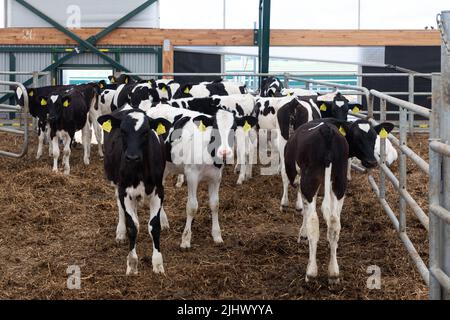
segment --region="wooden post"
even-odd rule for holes
[[[174,71],[174,52],[173,47],[170,40],[166,39],[163,41],[162,60],[162,68],[163,73],[173,73]],[[163,78],[167,79],[171,79],[174,77],[170,76],[165,76]]]

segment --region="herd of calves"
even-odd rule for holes
[[[373,127],[368,120],[347,119],[348,111],[358,112],[363,106],[350,101],[338,92],[320,95],[313,91],[300,89],[285,89],[278,78],[265,78],[258,93],[252,93],[242,84],[220,80],[182,85],[168,79],[136,81],[126,74],[119,77],[110,77],[110,85],[104,81],[79,85],[32,88],[23,93],[19,87],[16,91],[17,104],[23,106],[28,99],[29,113],[38,121],[38,138],[37,158],[41,157],[45,140],[49,140],[49,152],[53,159],[53,171],[58,172],[58,161],[62,147],[62,162],[64,174],[70,174],[70,155],[75,133],[81,129],[85,165],[89,164],[92,129],[98,142],[98,153],[104,160],[105,175],[114,187],[118,209],[117,242],[129,242],[126,275],[138,273],[138,262],[136,244],[139,227],[137,212],[139,200],[143,198],[149,200],[150,216],[147,229],[153,240],[152,266],[155,273],[164,273],[160,242],[160,230],[170,226],[164,208],[164,179],[169,174],[177,174],[177,188],[186,182],[188,194],[186,209],[187,218],[181,241],[181,248],[190,248],[192,235],[191,224],[198,209],[197,190],[200,180],[208,184],[209,202],[212,218],[212,236],[215,243],[223,243],[219,221],[219,190],[224,165],[236,162],[235,171],[239,173],[237,184],[241,184],[252,177],[252,165],[258,161],[272,169],[272,174],[281,172],[283,191],[280,207],[282,211],[288,208],[288,184],[298,188],[295,210],[304,215],[298,241],[307,240],[309,244],[309,260],[306,272],[307,281],[317,276],[316,250],[319,237],[319,224],[316,206],[319,189],[324,191],[321,210],[327,225],[327,238],[331,249],[328,273],[330,283],[339,283],[339,269],[336,254],[341,226],[340,218],[351,167],[351,159],[357,158],[366,169],[377,166],[381,140],[386,143],[387,164],[392,163],[397,157],[397,152],[386,138],[394,125],[386,122]],[[278,161],[262,161],[262,154],[269,149]]]

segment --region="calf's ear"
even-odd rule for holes
[[[43,96],[39,96],[38,99],[40,106],[46,107],[48,103],[48,101],[47,97]]]
[[[359,113],[362,109],[363,111],[363,107],[362,104],[356,103],[352,103],[350,104],[349,105],[349,110],[351,110],[354,114]]]
[[[62,103],[63,107],[67,107],[66,108],[70,106],[71,104],[71,97],[69,96],[65,96],[64,98],[63,96]]]
[[[237,126],[249,128],[256,126],[258,123],[257,118],[252,116],[244,116],[242,117],[237,117],[235,118]]]
[[[149,118],[150,128],[156,132],[159,136],[163,136],[164,140],[167,136],[171,127],[172,127],[172,123],[166,119],[164,118],[157,118],[155,119]]]
[[[115,76],[113,74],[112,76],[108,76],[108,80],[109,79],[111,84],[113,84],[117,82],[117,80]]]
[[[389,122],[384,122],[374,127],[374,129],[378,135],[383,136],[381,137],[386,138],[389,133],[394,129],[394,124],[393,124]]]
[[[104,89],[106,86],[106,81],[104,80],[102,80],[98,82],[98,85],[100,89]]]
[[[193,122],[196,124],[200,131],[204,131],[206,128],[206,127],[214,125],[213,124],[213,119],[209,117],[202,115],[201,115],[194,118],[193,117]]]
[[[117,118],[110,114],[105,114],[107,115],[103,115],[97,118],[97,121],[101,126],[104,131],[109,133],[113,129],[118,128],[120,127],[121,119]]]

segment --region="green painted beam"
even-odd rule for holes
[[[271,0],[260,0],[259,13],[259,21],[258,44],[258,49],[259,73],[269,73],[269,59],[270,37],[270,14]]]

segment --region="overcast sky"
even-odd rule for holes
[[[293,0],[272,0],[271,17],[271,28],[326,29],[354,29],[358,27],[358,0],[321,0],[317,1]],[[361,0],[361,28],[370,29],[422,29],[429,24],[435,26],[435,19],[436,13],[450,8],[450,0]],[[160,0],[161,28],[223,28],[223,0]],[[253,28],[254,22],[258,20],[258,0],[226,0],[226,18],[225,22],[227,28]],[[3,0],[0,0],[0,26],[3,25]],[[77,0],[72,0],[76,4]]]

